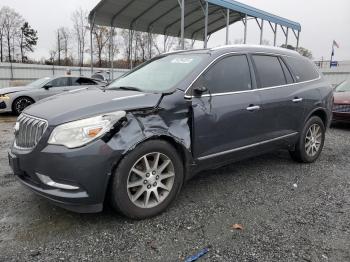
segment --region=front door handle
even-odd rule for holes
[[[292,102],[295,103],[302,102],[303,100],[303,98],[297,98],[297,97],[293,99]]]
[[[246,110],[251,111],[255,111],[260,110],[260,106],[256,105],[251,105],[247,107]]]

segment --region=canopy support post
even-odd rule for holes
[[[149,45],[149,59],[153,58],[152,57],[152,35],[149,31],[148,33],[148,37]]]
[[[247,20],[248,22],[247,18],[247,14],[245,14],[244,23],[244,27],[245,25],[244,30],[244,44],[248,43],[247,42]]]
[[[185,48],[184,34],[185,20],[184,22],[185,16],[185,5],[184,0],[181,0],[181,6],[180,4],[181,12],[181,49],[184,50]]]
[[[93,64],[93,33],[95,18],[95,13],[94,13],[92,21],[90,23],[90,61],[91,73],[91,77],[93,74],[94,67]]]
[[[300,31],[298,31],[297,36],[297,40],[296,49],[300,48],[299,47]]]
[[[285,36],[286,36],[285,44],[287,48],[288,42],[288,38],[289,28],[287,27]]]
[[[229,33],[230,17],[230,9],[227,9],[226,18],[226,45],[230,44],[229,43]]]
[[[110,75],[110,80],[114,79],[113,78],[114,64],[113,66],[114,54],[114,28],[111,24],[110,33],[110,65],[111,71],[109,77]]]
[[[206,0],[205,11],[205,25],[204,40],[204,48],[207,48],[208,36],[208,11],[209,7],[208,7],[209,5],[207,1]]]
[[[133,34],[131,29],[129,29],[129,55],[130,69],[134,68],[133,67],[132,56],[132,40],[133,40],[132,38]]]
[[[260,36],[260,45],[262,45],[263,41],[263,31],[264,21],[262,18],[261,22],[260,31],[261,29]]]
[[[278,26],[277,28],[277,23],[275,24],[274,35],[274,46],[276,46],[277,42],[277,32]]]

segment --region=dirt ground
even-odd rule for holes
[[[203,172],[187,183],[173,205],[164,213],[154,218],[141,221],[132,221],[118,215],[108,208],[100,214],[77,214],[66,211],[57,207],[31,192],[21,185],[11,173],[7,160],[7,151],[13,139],[13,128],[15,117],[3,114],[0,118],[0,261],[180,261],[210,245],[209,251],[200,261],[350,261],[350,126],[337,126],[327,131],[325,148],[319,160],[313,164],[299,164],[292,161],[287,152],[281,151],[247,160],[218,169]],[[231,229],[235,223],[243,225],[243,230]]]

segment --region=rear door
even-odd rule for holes
[[[267,139],[294,139],[297,132],[299,132],[300,127],[303,120],[304,111],[303,100],[299,86],[294,84],[294,80],[288,68],[284,62],[279,56],[260,54],[252,54],[252,61],[253,61],[258,82],[258,88],[262,103],[264,122],[262,128],[267,136]]]
[[[197,80],[192,87],[203,86],[209,90],[205,93],[197,96],[192,95],[193,127],[193,149],[195,157],[200,161],[211,163],[208,159],[218,159],[213,161],[218,162],[225,161],[225,157],[228,158],[234,153],[240,153],[246,147],[263,140],[260,128],[263,122],[262,113],[260,109],[260,98],[258,92],[254,92],[253,88],[255,83],[252,79],[249,63],[246,55],[228,55],[218,60],[200,77]]]

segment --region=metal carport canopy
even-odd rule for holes
[[[248,16],[261,19],[288,28],[298,31],[302,31],[300,24],[241,3],[231,0],[151,0],[102,0],[98,4],[89,14],[89,20],[91,24],[108,26],[133,30],[177,37],[181,37],[181,28],[184,29],[184,37],[189,39],[198,40],[204,40],[206,35],[209,35],[229,25],[242,20]],[[207,33],[205,26],[206,14],[207,12]],[[184,22],[184,27],[180,26],[182,21]],[[184,1],[184,8],[181,7]],[[226,18],[229,13],[229,19]],[[184,14],[180,15],[183,10]]]

